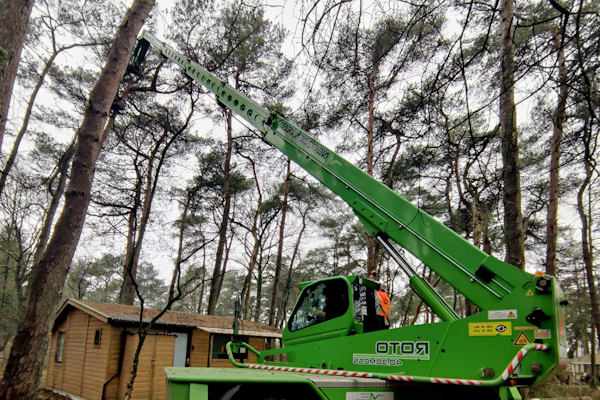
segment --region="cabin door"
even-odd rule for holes
[[[176,336],[174,348],[173,367],[187,367],[187,359],[188,337],[188,333],[176,332],[175,335]]]

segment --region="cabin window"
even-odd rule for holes
[[[289,322],[288,327],[289,331],[294,331],[308,327],[343,315],[347,310],[349,306],[348,293],[348,288],[345,281],[341,279],[334,279],[316,283],[310,286],[303,291]]]
[[[231,336],[229,335],[216,334],[213,336],[213,340],[212,359],[227,359],[226,344],[231,340]]]
[[[220,334],[214,334],[213,336],[212,359],[228,359],[226,348],[226,344],[232,340],[232,335]],[[247,336],[238,336],[241,341],[248,343],[249,337]],[[236,353],[233,357],[237,359],[242,358],[242,354]]]
[[[95,330],[94,341],[94,345],[96,346],[100,346],[101,342],[102,329],[97,329]]]
[[[62,363],[63,359],[63,355],[64,343],[65,332],[61,331],[62,332],[58,332],[57,339],[56,350],[55,357],[55,361],[58,363]]]

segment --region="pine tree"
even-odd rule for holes
[[[86,113],[78,133],[78,141],[74,157],[70,183],[66,191],[65,207],[55,226],[53,235],[39,264],[35,266],[28,287],[29,300],[24,317],[21,322],[0,385],[0,397],[8,399],[27,399],[32,398],[38,385],[42,370],[47,344],[47,337],[53,310],[58,304],[68,269],[82,229],[89,200],[95,162],[104,140],[104,128],[111,105],[123,76],[139,30],[154,4],[153,0],[135,0],[125,16],[122,24],[116,34],[113,46],[107,62],[92,92]]]

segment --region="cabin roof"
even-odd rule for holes
[[[106,323],[131,325],[138,324],[140,308],[135,306],[69,299],[67,299],[60,308],[55,319],[58,320],[73,308],[78,309]],[[232,334],[233,317],[228,317],[196,314],[173,311],[168,311],[155,322],[156,327],[166,328],[171,327],[175,328],[200,329],[214,333]],[[245,320],[240,320],[240,335],[271,337],[281,337],[281,331],[258,322]],[[160,310],[144,308],[143,322],[148,322],[158,314]]]

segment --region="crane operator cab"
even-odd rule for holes
[[[381,287],[376,280],[355,276],[328,278],[316,281],[305,282],[300,285],[302,290],[282,335],[283,342],[287,345],[323,339],[327,337],[351,335],[379,330],[387,327],[385,317],[378,312],[378,291]]]

